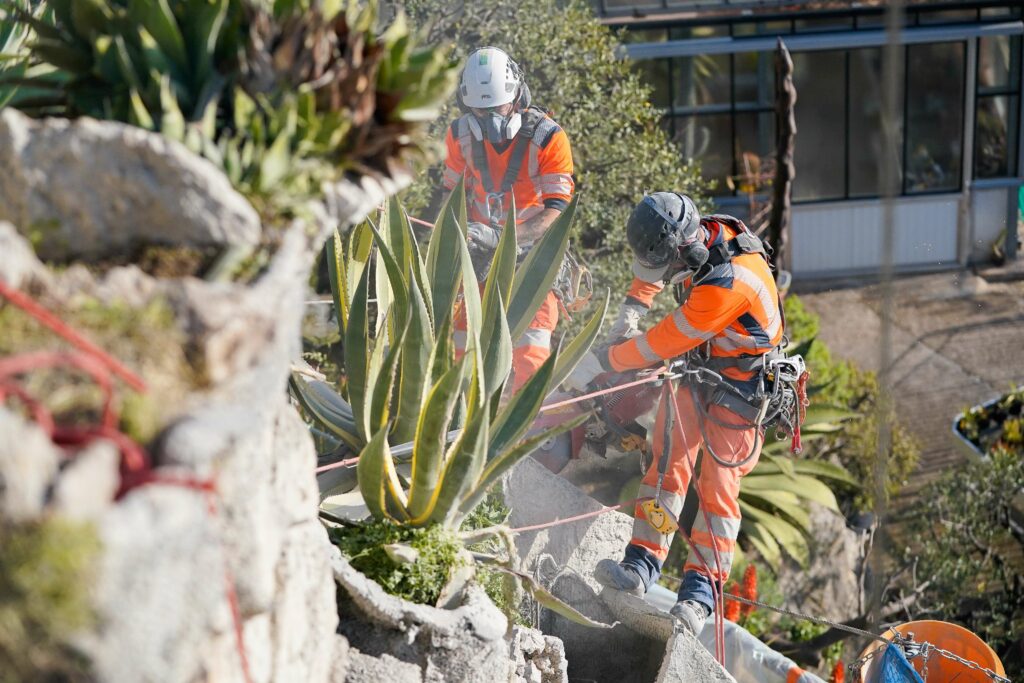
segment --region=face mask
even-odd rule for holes
[[[508,115],[504,116],[494,112],[489,112],[483,116],[473,115],[470,119],[470,128],[475,137],[479,140],[485,139],[493,144],[498,144],[514,138],[521,126],[521,113],[513,112]]]

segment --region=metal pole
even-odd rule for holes
[[[902,114],[904,51],[900,38],[904,14],[902,0],[890,0],[886,10],[886,26],[887,42],[883,55],[882,121],[883,129],[883,152],[880,159],[880,178],[883,201],[881,236],[881,322],[879,339],[880,351],[878,379],[880,389],[877,404],[877,448],[874,472],[875,524],[880,531],[876,536],[876,543],[871,552],[872,581],[868,603],[868,622],[873,628],[877,626],[883,598],[885,545],[883,526],[887,507],[886,492],[889,453],[892,436],[889,417],[892,413],[892,374],[890,366],[892,361],[893,279],[895,202],[900,193],[901,181],[900,164],[902,148],[899,121]]]

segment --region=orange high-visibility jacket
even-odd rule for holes
[[[545,208],[564,209],[571,198],[574,188],[572,154],[567,134],[551,118],[535,109],[523,113],[524,127],[514,139],[496,148],[489,142],[475,140],[468,124],[469,113],[452,122],[446,137],[447,156],[444,182],[446,189],[452,189],[465,172],[470,220],[489,224],[493,220],[503,224],[512,199],[503,192],[499,202],[492,198],[489,211],[487,192],[479,170],[474,162],[474,145],[481,146],[486,158],[494,188],[500,191],[503,178],[515,154],[524,154],[519,171],[510,189],[515,200],[517,225],[535,216]],[[526,126],[528,116],[535,117],[536,126]],[[529,141],[520,138],[531,134]]]
[[[680,307],[644,334],[608,349],[608,365],[616,371],[643,368],[680,355],[706,342],[710,344],[711,357],[737,357],[762,355],[781,343],[784,331],[778,292],[766,259],[757,253],[742,253],[717,266],[698,284],[692,287],[686,300]],[[629,296],[648,306],[663,285],[634,279]],[[714,246],[737,235],[733,229],[712,219],[703,219],[702,224],[711,234],[709,246]],[[723,373],[732,379],[749,380],[751,373],[728,367]]]

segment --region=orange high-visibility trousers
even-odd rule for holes
[[[710,568],[710,578],[724,584],[730,574],[741,518],[739,504],[740,478],[751,471],[758,461],[762,439],[758,439],[757,452],[744,466],[730,468],[721,466],[709,456],[704,457],[696,487],[701,502],[691,532],[691,539],[704,559],[703,564],[690,548],[683,572],[694,571],[709,576],[704,563]],[[672,434],[669,458],[661,493],[661,503],[678,519],[703,440],[698,422],[698,413],[688,386],[682,385],[675,389],[679,411]],[[715,421],[736,425],[746,424],[743,418],[720,406],[712,405],[708,412],[713,419],[705,419],[704,429],[715,453],[725,461],[740,461],[746,458],[755,442],[755,428],[733,429],[719,425]],[[673,534],[662,534],[649,524],[641,507],[637,503],[631,543],[647,549],[662,563],[666,559]],[[667,406],[664,399],[657,414],[653,443],[655,459],[642,481],[637,497],[653,497],[657,491],[658,462],[663,451],[663,435]],[[712,535],[707,527],[709,521],[714,532],[720,564],[716,565]]]
[[[552,337],[558,321],[558,300],[553,291],[548,293],[526,331],[517,340],[513,340],[512,391],[518,391],[550,356]],[[465,349],[466,339],[466,320],[464,308],[460,306],[456,313],[454,324],[454,341],[457,355],[461,356]]]

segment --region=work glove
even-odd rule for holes
[[[596,377],[608,371],[603,365],[595,352],[591,350],[584,356],[563,383],[567,388],[578,393],[586,393],[590,385]]]
[[[501,231],[485,224],[477,222],[470,222],[467,227],[467,236],[471,244],[475,245],[477,248],[493,252],[497,249],[498,243],[501,235]]]
[[[639,324],[651,309],[636,301],[628,298],[620,307],[617,319],[609,330],[609,338],[627,340],[641,334]]]

